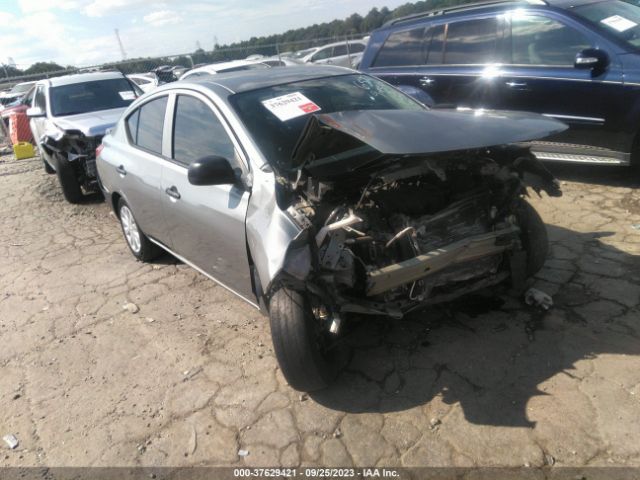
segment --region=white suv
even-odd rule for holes
[[[57,173],[66,200],[72,203],[79,203],[83,196],[83,189],[88,192],[99,192],[95,165],[96,149],[107,130],[115,124],[128,105],[143,92],[134,83],[118,72],[101,72],[72,75],[37,81],[32,107],[27,110],[33,137],[40,150],[47,173]]]

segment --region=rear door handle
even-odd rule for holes
[[[169,196],[175,199],[179,199],[182,197],[175,186],[171,186],[165,190],[165,193]]]
[[[116,172],[123,176],[127,174],[127,173],[123,165],[119,165],[121,166],[116,167]]]
[[[429,86],[435,83],[435,80],[429,77],[423,77],[419,79],[419,81],[420,85],[425,86]]]

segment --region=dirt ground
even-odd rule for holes
[[[421,313],[403,321],[366,320],[350,334],[354,352],[347,369],[330,390],[307,397],[291,390],[284,382],[273,355],[268,323],[259,313],[201,275],[167,255],[149,265],[136,262],[125,245],[117,221],[106,204],[95,201],[76,206],[64,202],[55,176],[46,175],[38,159],[18,161],[0,158],[0,436],[13,433],[20,444],[13,450],[0,440],[0,466],[260,465],[389,466],[598,466],[621,465],[640,466],[640,193],[630,172],[581,166],[555,169],[563,181],[564,197],[532,199],[548,226],[552,253],[535,284],[554,298],[555,306],[544,315],[507,296],[490,299],[477,297]],[[136,314],[122,308],[128,301],[140,307]]]

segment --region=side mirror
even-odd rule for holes
[[[218,156],[206,156],[190,164],[188,171],[188,180],[192,185],[201,186],[216,185],[237,184],[238,178],[228,159]]]
[[[31,118],[44,117],[45,113],[41,108],[37,107],[31,107],[26,110],[26,113],[27,117]]]
[[[589,48],[584,50],[583,50],[576,55],[574,66],[577,69],[584,69],[591,70],[597,73],[605,70],[609,64],[609,57],[605,51],[593,48]]]

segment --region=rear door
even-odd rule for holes
[[[504,36],[505,32],[505,21],[503,17],[494,13],[473,18],[454,21],[447,23],[442,19],[427,26],[416,26],[391,33],[374,62],[372,73],[394,84],[420,90],[426,94],[434,107],[480,107],[496,94],[496,73],[505,54]]]
[[[164,162],[162,188],[163,192],[162,199],[172,250],[200,270],[245,299],[253,299],[245,231],[245,220],[250,192],[239,185],[194,186],[188,182],[188,168],[191,163],[203,157],[213,155],[227,158],[234,167],[246,172],[247,167],[238,144],[226,122],[210,99],[198,93],[184,90],[173,97],[172,155],[170,160]]]
[[[119,185],[119,190],[129,205],[139,226],[144,233],[165,244],[169,241],[161,204],[161,182],[163,150],[163,134],[167,113],[168,95],[159,95],[151,98],[127,116],[125,120],[128,142],[113,143],[113,152],[109,155],[103,154],[108,171],[104,173],[112,178],[107,184]]]

